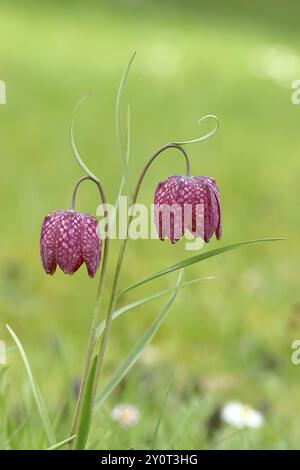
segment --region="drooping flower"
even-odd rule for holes
[[[239,402],[230,402],[225,405],[221,411],[221,417],[226,423],[238,428],[243,428],[247,427],[254,428],[258,428],[262,426],[264,422],[263,416],[261,413],[250,406]]]
[[[42,264],[47,274],[53,275],[58,264],[65,274],[74,274],[85,261],[89,276],[94,277],[98,269],[101,257],[101,240],[98,231],[98,222],[96,218],[88,214],[72,210],[60,210],[49,214],[45,218],[43,223],[41,232],[40,249]]]
[[[222,226],[220,196],[219,190],[214,179],[206,176],[183,176],[175,175],[159,183],[156,190],[154,199],[155,209],[155,220],[160,239],[163,240],[167,237],[175,244],[184,234],[187,229],[197,237],[202,237],[207,243],[215,232],[218,241],[221,237],[222,233]]]
[[[135,425],[139,423],[140,418],[140,414],[138,409],[136,406],[124,403],[125,404],[117,404],[112,411],[111,415],[113,420],[118,422],[121,426],[126,427],[130,427]]]

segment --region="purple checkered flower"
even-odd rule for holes
[[[101,257],[101,240],[98,234],[98,222],[96,218],[88,214],[72,210],[60,210],[49,214],[45,218],[42,227],[40,245],[41,260],[46,273],[53,275],[58,264],[65,274],[74,274],[85,261],[89,276],[94,277],[98,269]]]
[[[222,227],[220,197],[219,190],[214,179],[206,176],[179,176],[175,175],[159,183],[155,193],[154,201],[155,207],[155,220],[160,239],[163,240],[167,237],[174,243],[181,239],[187,229],[197,237],[201,237],[208,243],[215,232],[218,241],[222,234]]]

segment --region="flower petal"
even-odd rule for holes
[[[160,182],[156,190],[154,199],[155,209],[155,221],[158,231],[160,240],[164,240],[167,236],[171,241],[172,243],[176,243],[182,236],[184,231],[183,226],[181,205],[178,201],[178,192],[183,183],[183,178],[179,176],[173,176],[161,182]]]
[[[55,245],[55,238],[56,228],[58,217],[54,212],[45,217],[42,225],[40,245],[40,251],[41,259],[44,269],[46,273],[52,275],[55,273],[57,264],[56,260]]]
[[[213,179],[214,183],[212,186],[212,190],[213,190],[217,205],[218,216],[218,220],[215,232],[217,238],[219,241],[222,235],[222,215],[221,210],[220,193],[218,188],[214,180]]]
[[[74,274],[82,264],[84,260],[82,254],[82,235],[81,233],[82,229],[80,212],[68,210],[70,211],[63,211],[61,216],[57,224],[56,235],[56,256],[57,262],[65,274]]]
[[[86,264],[89,276],[94,277],[98,269],[101,257],[101,240],[98,234],[98,221],[93,217],[83,213],[82,218],[82,250],[83,258]]]
[[[202,218],[202,223],[197,222],[197,226],[193,228],[193,232],[196,236],[200,236],[204,238],[205,242],[208,242],[217,228],[220,220],[220,209],[218,204],[217,195],[217,188],[215,183],[213,179],[205,176],[195,177],[194,178],[197,188],[195,192],[195,204],[202,204],[203,208],[201,212]],[[202,234],[198,233],[201,229]],[[203,220],[204,222],[204,228],[203,225]]]

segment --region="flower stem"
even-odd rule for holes
[[[133,216],[129,214],[127,224],[127,232],[126,237],[122,242],[119,253],[115,272],[110,301],[103,334],[102,341],[100,347],[95,379],[94,392],[95,394],[99,384],[104,358],[108,343],[112,322],[113,315],[118,297],[118,291],[120,276],[126,248],[128,238],[129,228]],[[157,150],[148,160],[141,173],[132,196],[132,204],[135,205],[139,191],[145,176],[149,168],[154,161],[161,153],[170,148],[174,148],[179,150],[183,153],[186,163],[186,173],[188,177],[190,174],[190,163],[188,155],[181,145],[174,143],[169,143]]]
[[[74,416],[72,426],[71,435],[75,435],[77,430],[78,420],[80,413],[82,402],[88,375],[91,363],[96,340],[96,332],[99,321],[98,318],[101,305],[106,274],[109,249],[108,222],[106,220],[106,236],[104,244],[104,253],[102,262],[102,266],[94,310],[93,312],[88,344],[81,383]],[[106,204],[105,194],[101,183],[88,176],[79,179],[74,188],[72,200],[72,208],[74,211],[77,191],[79,186],[84,180],[92,180],[98,187],[103,205]],[[69,447],[73,447],[71,443]],[[107,217],[106,212],[104,217]]]
[[[78,420],[80,413],[86,384],[96,340],[96,334],[98,323],[98,314],[100,307],[102,298],[108,255],[109,240],[108,235],[105,240],[105,249],[99,286],[94,311],[93,313],[87,351],[81,384],[74,417],[72,427],[71,435],[76,434],[78,424]],[[130,224],[133,216],[129,214],[127,224],[127,232],[126,237],[122,242],[118,257],[110,299],[105,325],[98,358],[94,386],[94,396],[95,396],[100,379],[105,355],[109,339],[111,328],[113,315],[118,297],[118,290],[121,271],[127,243]],[[158,155],[169,148],[176,148],[182,152],[186,161],[186,170],[188,177],[190,174],[190,165],[189,158],[185,150],[179,144],[171,143],[162,147],[151,156],[143,169],[139,178],[132,197],[132,204],[136,203],[139,191],[144,178],[149,168]],[[105,204],[105,195],[101,183],[88,176],[80,178],[74,189],[72,201],[72,209],[74,209],[77,190],[81,182],[90,179],[97,184],[101,195],[102,203]]]
[[[94,393],[96,393],[100,378],[100,374],[103,366],[104,358],[108,343],[112,323],[113,313],[114,313],[117,299],[117,295],[122,265],[125,253],[126,246],[128,238],[126,237],[122,242],[119,253],[114,278],[113,284],[109,306],[102,338],[97,365],[95,379]]]

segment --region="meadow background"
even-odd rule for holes
[[[114,123],[114,109],[118,85],[126,63],[134,50],[138,53],[127,85],[126,98],[130,100],[132,115],[132,148],[130,158],[130,180],[134,183],[147,157],[161,145],[173,140],[190,139],[204,131],[195,125],[201,115],[213,113],[220,118],[220,130],[212,140],[189,147],[193,174],[214,176],[221,190],[224,227],[222,241],[211,240],[205,250],[248,239],[283,236],[287,241],[250,247],[208,260],[186,269],[185,280],[212,275],[217,277],[181,291],[166,321],[147,352],[106,402],[94,423],[88,448],[149,448],[171,375],[172,383],[156,442],[156,448],[194,449],[221,448],[298,448],[300,437],[299,418],[299,366],[291,364],[291,342],[300,338],[300,317],[298,235],[300,226],[297,205],[300,181],[299,136],[300,106],[291,104],[291,82],[300,78],[299,6],[294,2],[253,2],[149,1],[128,0],[111,2],[75,1],[0,1],[0,79],[7,83],[7,104],[0,107],[0,204],[1,218],[0,271],[0,337],[10,347],[14,346],[4,326],[7,322],[21,339],[56,427],[57,441],[68,436],[85,351],[98,278],[90,281],[83,266],[74,277],[65,276],[59,269],[53,277],[45,276],[39,257],[40,226],[45,215],[52,210],[69,207],[73,184],[82,174],[71,153],[68,131],[73,105],[88,91],[94,92],[81,109],[76,124],[76,138],[81,154],[89,166],[103,181],[110,200],[114,201],[122,173]],[[7,366],[0,366],[0,448],[47,448],[47,444],[19,353],[15,349],[7,354]],[[172,246],[166,241],[129,241],[121,282],[123,287],[138,279],[195,253],[184,251],[184,241]],[[120,361],[159,312],[166,298],[132,311],[115,321],[104,370],[108,380]],[[259,430],[238,431],[220,422],[217,410],[232,399],[248,403],[262,411],[266,422]],[[181,157],[171,152],[156,162],[147,177],[138,201],[151,204],[158,181],[185,169]],[[127,431],[111,420],[111,410],[119,402],[133,403],[140,410],[141,422]],[[127,295],[122,303],[174,286],[176,275],[169,275]],[[77,208],[95,213],[98,195],[88,183],[80,188]],[[110,259],[109,280],[113,278],[114,258]],[[114,241],[111,248],[116,254],[118,242]]]

